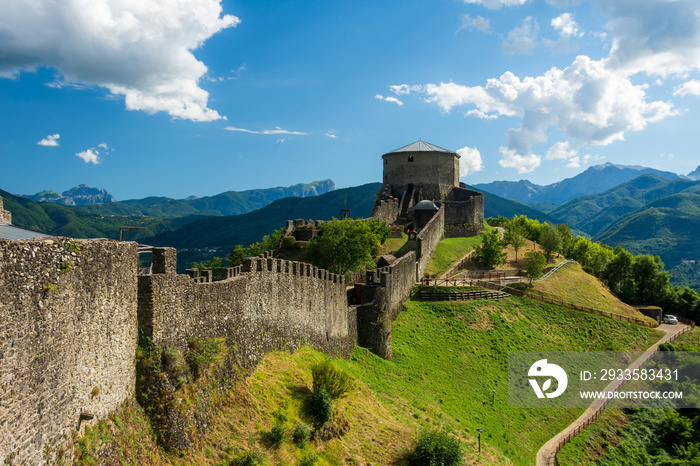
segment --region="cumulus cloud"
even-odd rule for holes
[[[330,138],[334,138],[333,139],[337,138],[337,135],[335,134],[335,130],[329,130],[325,135]]]
[[[566,37],[572,37],[574,36],[581,37],[585,34],[580,31],[576,22],[573,17],[570,13],[563,13],[563,14],[551,20],[551,24],[553,28],[559,32],[561,36]]]
[[[404,103],[398,99],[392,96],[384,97],[383,95],[377,94],[376,96],[375,94],[375,99],[382,101],[392,102],[398,104],[396,105],[402,106]]]
[[[491,31],[490,21],[488,19],[481,16],[477,16],[473,18],[468,14],[466,14],[461,17],[461,24],[456,33],[466,29],[475,29],[486,33],[490,33]]]
[[[676,96],[685,96],[689,95],[696,96],[700,96],[700,81],[696,80],[691,80],[675,88],[673,95]]]
[[[547,140],[546,129],[553,126],[563,131],[565,135],[580,144],[605,145],[624,138],[625,132],[643,130],[649,122],[660,120],[676,113],[671,103],[662,101],[647,102],[646,86],[633,84],[628,77],[607,68],[605,60],[594,61],[585,56],[580,56],[566,69],[553,68],[540,76],[521,79],[508,71],[497,79],[489,79],[485,86],[465,86],[453,83],[429,84],[422,87],[428,102],[434,102],[446,112],[457,106],[467,106],[474,107],[465,113],[482,118],[494,118],[502,116],[520,117],[522,126],[506,131],[507,147],[502,148],[503,161],[502,166],[517,168],[522,174],[539,166],[539,158],[531,154],[532,145]]]
[[[91,148],[75,154],[75,155],[81,159],[86,163],[100,164],[99,156],[99,152],[94,148]]]
[[[680,0],[668,1],[646,0],[617,0],[613,2],[606,0],[596,0],[610,18],[606,27],[612,33],[613,43],[610,55],[610,66],[630,75],[641,72],[651,75],[667,76],[700,69],[700,18],[697,0]]]
[[[241,128],[230,126],[223,128],[229,131],[243,132],[252,134],[269,135],[306,135],[309,134],[305,132],[284,130],[277,126],[275,129],[253,130]],[[284,142],[284,139],[282,139],[277,142]]]
[[[570,148],[570,144],[569,141],[555,143],[547,152],[546,157],[547,160],[560,159],[570,159],[578,155],[578,151]]]
[[[456,151],[461,157],[459,164],[460,177],[464,177],[472,173],[475,173],[483,169],[483,163],[481,155],[478,149],[466,146]]]
[[[522,155],[517,153],[516,151],[505,147],[500,147],[499,150],[501,153],[502,157],[499,161],[500,165],[505,168],[512,168],[517,169],[520,174],[531,172],[541,164],[541,157],[537,155],[533,154]]]
[[[462,0],[467,4],[480,4],[489,9],[499,9],[503,7],[518,6],[525,4],[529,0]]]
[[[175,2],[164,2],[157,0],[67,0],[63,2],[37,0],[30,2],[0,2],[0,77],[15,77],[22,71],[33,71],[42,65],[57,69],[61,76],[58,81],[106,88],[112,95],[124,97],[127,109],[154,113],[163,111],[176,118],[198,121],[210,121],[222,118],[217,111],[207,108],[208,92],[199,87],[199,82],[207,72],[207,66],[192,54],[210,37],[223,29],[235,26],[241,21],[233,15],[222,15],[220,0],[182,0]]]
[[[58,134],[48,135],[43,139],[36,143],[42,146],[54,147],[59,146],[58,139],[60,138],[60,134],[56,133]]]
[[[399,85],[393,85],[388,88],[396,95],[407,95],[413,92],[418,92],[423,88],[419,85],[414,85],[403,84]]]
[[[538,44],[537,35],[539,27],[536,20],[531,15],[525,18],[520,26],[512,30],[507,34],[506,39],[502,45],[502,50],[507,53],[529,54]]]

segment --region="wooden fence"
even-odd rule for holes
[[[573,431],[568,434],[557,444],[553,457],[549,459],[550,464],[560,465],[557,456],[562,447],[596,420],[602,411],[609,403],[610,399],[606,398],[601,406],[587,419],[586,419],[582,425],[576,427]],[[694,327],[694,321],[687,321],[690,322],[689,326],[678,332],[670,337],[666,342],[671,342],[683,334],[693,329]],[[639,368],[643,367],[654,355],[658,350],[658,346],[654,351],[650,351],[645,355],[643,360],[638,366]],[[627,381],[622,379],[613,389],[612,391],[618,391]]]
[[[511,296],[506,292],[485,290],[471,291],[460,291],[438,292],[424,290],[420,290],[420,295],[421,299],[431,301],[473,300],[486,299],[501,299]]]

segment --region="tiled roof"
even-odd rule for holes
[[[440,152],[452,154],[456,154],[455,152],[439,147],[421,140],[413,143],[390,152],[388,153],[409,152]]]
[[[5,223],[0,223],[0,239],[11,240],[22,240],[38,238],[45,237],[51,237],[54,235],[51,235],[21,228]]]

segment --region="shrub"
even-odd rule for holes
[[[305,249],[309,247],[310,241],[296,241],[294,244],[294,248],[297,249]]]
[[[282,238],[281,250],[282,249],[294,249],[296,240],[294,236],[286,236]]]
[[[323,385],[332,398],[338,398],[343,396],[350,392],[354,387],[353,380],[349,374],[329,360],[325,360],[324,362],[317,364],[312,367],[312,374],[314,390]]]
[[[286,435],[286,427],[283,423],[279,422],[275,422],[269,434],[269,438],[271,442],[274,446],[279,446],[283,441]]]
[[[332,398],[323,384],[314,389],[310,401],[309,408],[312,415],[319,424],[323,424],[331,418],[332,412]]]
[[[265,456],[263,451],[256,448],[240,455],[229,464],[232,466],[260,466],[264,464],[265,460]]]
[[[435,465],[450,466],[462,464],[464,454],[461,448],[460,441],[446,432],[435,429],[421,433],[416,443],[416,446],[410,458],[410,466],[431,466]]]
[[[658,349],[661,351],[676,351],[676,350],[675,346],[671,343],[670,342],[666,342],[659,345]]]
[[[308,443],[311,433],[310,428],[305,422],[299,422],[295,427],[293,434],[293,441],[299,448],[303,449]]]
[[[317,454],[313,451],[308,451],[304,452],[300,460],[299,465],[300,466],[314,466],[317,462],[318,458]]]

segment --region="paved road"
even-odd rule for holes
[[[594,415],[596,411],[603,405],[605,400],[599,399],[593,402],[584,412],[581,416],[541,447],[537,454],[536,461],[537,466],[547,466],[555,464],[556,450],[557,446],[561,440],[581,426],[590,418]],[[660,325],[657,329],[664,331],[666,335],[645,351],[656,351],[659,345],[668,341],[684,330],[688,326],[680,323],[675,325],[665,324]],[[646,355],[642,355],[629,366],[629,370],[640,368],[643,362],[645,362]],[[617,380],[606,386],[605,391],[615,391],[619,383]]]

